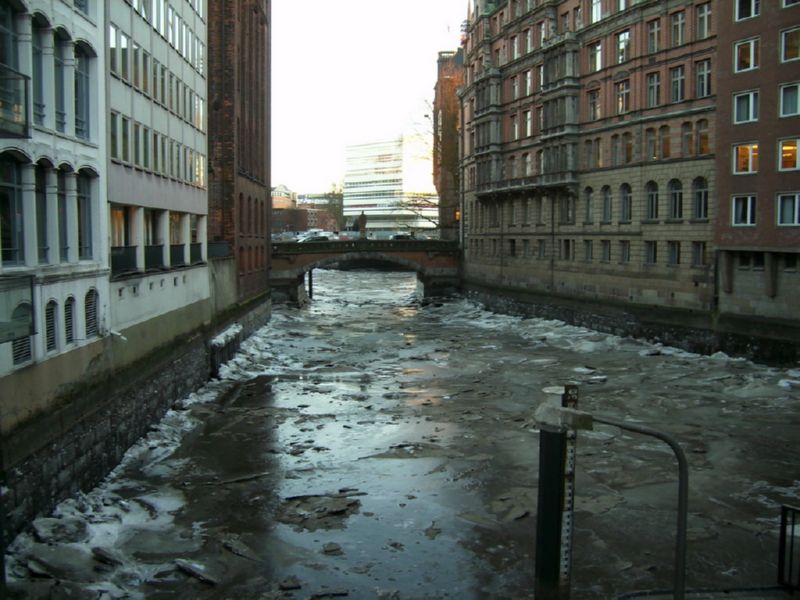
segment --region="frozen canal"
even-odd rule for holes
[[[533,415],[547,387],[578,383],[582,409],[672,432],[686,450],[690,463],[688,588],[713,588],[774,585],[776,576],[779,506],[800,503],[800,463],[798,459],[800,371],[765,367],[723,356],[704,357],[546,321],[494,315],[464,300],[428,305],[417,302],[413,273],[315,271],[314,304],[302,310],[276,306],[271,323],[248,340],[218,381],[179,403],[101,487],[62,506],[14,541],[7,559],[8,578],[19,597],[121,598],[532,598],[539,439]],[[624,592],[668,587],[671,583],[677,488],[674,456],[663,443],[604,426],[579,435],[572,598],[612,598]]]

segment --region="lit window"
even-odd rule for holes
[[[735,3],[736,13],[735,17],[737,21],[758,16],[760,13],[760,0],[734,0]]]
[[[734,196],[732,200],[732,224],[736,226],[752,226],[756,224],[756,195],[748,195],[746,196]]]
[[[733,169],[735,174],[741,174],[754,173],[758,171],[758,143],[735,145],[733,154],[734,162]]]
[[[735,43],[734,57],[735,63],[734,68],[735,72],[741,72],[758,68],[759,64],[759,41],[757,37],[752,39]]]
[[[757,121],[759,116],[759,91],[750,91],[734,95],[734,123],[737,124]]]
[[[630,111],[630,84],[629,80],[624,80],[616,84],[616,94],[617,114],[623,114]]]
[[[593,90],[588,92],[588,106],[589,120],[598,120],[601,116],[599,90]]]
[[[630,57],[629,53],[630,43],[630,32],[626,30],[617,34],[617,63],[622,63],[627,61]]]
[[[781,86],[780,91],[780,116],[783,117],[796,116],[800,115],[800,84],[796,83]]]
[[[800,59],[800,27],[798,27],[781,33],[781,60],[784,62],[792,61]]]
[[[786,194],[779,194],[778,199],[778,225],[800,225],[800,191]]]
[[[783,171],[792,170],[797,170],[800,166],[798,162],[798,143],[800,139],[797,138],[793,139],[780,141],[779,143],[780,165],[779,170]]]

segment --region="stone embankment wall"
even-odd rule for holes
[[[484,286],[474,282],[465,282],[462,289],[465,296],[484,305],[489,309],[508,314],[559,320],[572,324],[615,335],[635,337],[703,354],[711,354],[718,351],[770,364],[796,364],[800,357],[800,324],[725,315],[715,315],[705,311],[695,311],[666,307],[640,306],[604,301],[586,301],[572,297],[537,293],[529,290]]]
[[[6,480],[3,498],[5,518],[5,540],[12,539],[38,516],[46,515],[61,501],[98,484],[120,461],[126,451],[179,400],[201,387],[252,332],[268,322],[271,314],[271,300],[266,293],[243,306],[231,307],[210,324],[177,338],[130,365],[109,372],[102,380],[98,379],[75,386],[55,407],[13,431],[2,440],[3,458]]]

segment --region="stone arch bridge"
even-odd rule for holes
[[[313,293],[313,269],[336,264],[375,262],[386,263],[416,271],[425,297],[447,295],[458,290],[460,283],[460,250],[456,241],[424,240],[360,240],[298,243],[272,243],[272,265],[270,281],[274,300],[303,304]],[[308,273],[308,289],[306,289],[306,273]]]

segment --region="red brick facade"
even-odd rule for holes
[[[270,61],[271,3],[267,0],[210,1],[208,13],[209,81],[209,211],[208,238],[210,243],[223,241],[229,243],[236,259],[239,275],[239,299],[245,299],[267,290],[270,253],[271,190],[270,181]]]

